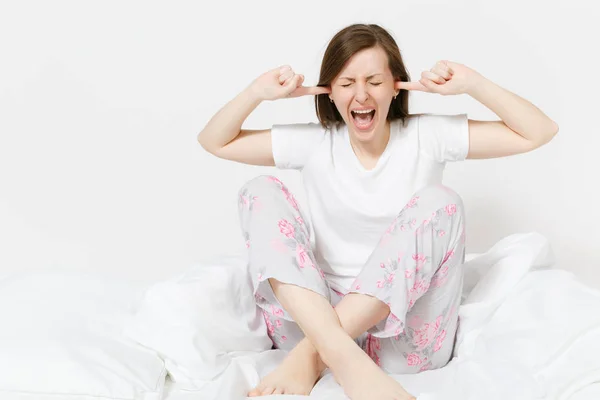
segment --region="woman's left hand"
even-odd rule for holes
[[[423,71],[419,81],[411,82],[395,81],[395,89],[414,90],[445,95],[454,95],[466,93],[483,77],[478,72],[462,64],[452,62],[445,60],[441,60],[436,63],[430,71]]]

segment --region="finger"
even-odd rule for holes
[[[281,84],[285,84],[287,80],[294,76],[294,75],[293,71],[289,70],[279,76],[279,83]]]
[[[311,95],[327,94],[331,93],[331,89],[328,87],[316,86],[314,87],[299,87],[296,91],[298,96]]]
[[[439,84],[442,84],[446,82],[446,79],[432,72],[428,71],[423,71],[421,75],[422,75],[422,78],[425,78]]]
[[[395,84],[395,89],[406,90],[427,91],[428,91],[426,87],[425,87],[419,82],[414,82],[396,81]]]
[[[445,68],[452,76],[454,73],[454,69],[453,67],[457,64],[447,60],[442,60],[438,63],[443,66],[444,70]]]
[[[282,74],[289,70],[291,70],[291,66],[287,65],[283,65],[279,67],[274,69],[274,71],[278,69],[280,74]]]
[[[423,78],[419,81],[427,90],[425,91],[430,92],[438,92],[439,90],[439,85],[436,83],[428,79],[424,78]]]
[[[283,91],[287,97],[288,96],[297,88],[297,83],[300,79],[300,75],[294,75],[294,76],[287,80],[283,86]]]
[[[436,64],[430,71],[440,76],[446,80],[446,81],[451,79],[451,75],[448,71],[446,67],[445,69],[441,64]]]
[[[298,80],[297,87],[301,87],[304,81],[304,75],[300,74],[300,79]]]

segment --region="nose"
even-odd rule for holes
[[[363,84],[357,83],[355,86],[356,89],[355,96],[356,101],[360,103],[364,103],[369,97],[368,91],[367,90],[367,86]]]

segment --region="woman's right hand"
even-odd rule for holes
[[[269,71],[261,75],[251,83],[250,88],[255,95],[261,100],[275,100],[285,98],[292,98],[307,95],[316,95],[320,94],[331,93],[330,87],[307,87],[301,86],[304,80],[304,76],[293,71],[290,66],[286,65]]]

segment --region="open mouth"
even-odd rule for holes
[[[373,108],[372,110],[356,111],[351,111],[352,118],[356,126],[361,129],[366,129],[370,127],[374,119],[374,117],[376,112]]]

